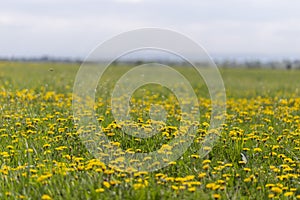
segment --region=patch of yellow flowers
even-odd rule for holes
[[[51,188],[60,177],[64,177],[72,182],[79,179],[77,174],[84,174],[88,177],[96,177],[90,185],[90,193],[103,194],[109,191],[124,190],[131,190],[135,191],[157,187],[161,190],[167,190],[176,195],[184,192],[209,194],[211,199],[232,198],[236,195],[257,198],[283,198],[300,199],[299,183],[300,165],[299,159],[300,151],[300,98],[293,98],[287,99],[258,97],[249,99],[229,99],[227,103],[227,112],[226,121],[220,134],[220,139],[209,155],[202,159],[195,153],[205,135],[209,126],[210,108],[210,101],[206,99],[200,99],[200,105],[204,110],[193,145],[194,151],[190,149],[190,154],[184,156],[177,161],[164,160],[170,164],[167,168],[152,173],[127,169],[128,173],[119,171],[92,157],[78,139],[78,134],[82,134],[72,114],[72,94],[58,94],[52,91],[43,93],[30,90],[23,90],[12,92],[0,90],[0,99],[1,120],[0,129],[0,180],[4,185],[0,190],[1,198],[9,197],[23,199],[30,198],[30,193],[23,193],[21,188],[13,189],[12,185],[26,184],[33,188],[39,185],[50,188],[39,195],[41,199],[55,199],[55,191],[60,189],[61,185],[56,185],[56,189]],[[137,153],[151,151],[159,146],[161,153],[172,153],[172,147],[166,143],[178,135],[178,127],[171,125],[163,124],[157,139],[153,141],[144,141],[139,138],[131,138],[123,139],[123,134],[120,127],[110,116],[111,111],[102,98],[95,106],[97,120],[107,136],[112,141],[111,145],[123,148],[125,152]],[[173,121],[180,121],[180,112],[174,98],[161,100],[156,95],[151,101],[165,106]],[[140,126],[148,131],[151,120],[147,119],[137,106],[130,111],[137,121],[135,124],[122,124],[122,126]],[[248,163],[242,161],[240,155],[241,150],[245,152],[248,157]],[[125,162],[124,157],[119,155],[115,161],[117,163]],[[147,111],[150,107],[150,103],[144,105]],[[234,194],[235,190],[240,190],[239,194]],[[158,144],[158,140],[165,144]],[[94,128],[91,124],[90,131]]]

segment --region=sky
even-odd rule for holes
[[[123,32],[139,28],[149,27],[166,28],[184,34],[203,46],[211,56],[223,58],[275,58],[300,59],[300,1],[296,0],[193,0],[187,1],[165,0],[34,0],[3,0],[0,6],[0,57],[36,57],[44,55],[58,57],[84,58],[98,45],[108,39]]]

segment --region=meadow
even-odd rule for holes
[[[177,161],[163,161],[168,163],[167,167],[153,172],[129,170],[119,171],[105,164],[91,155],[80,139],[77,124],[72,112],[72,96],[74,80],[80,64],[54,63],[6,62],[2,61],[0,67],[0,199],[169,199],[300,199],[300,70],[244,69],[220,69],[225,84],[227,99],[226,121],[218,133],[219,138],[208,155],[202,158],[196,153],[208,132],[211,110],[210,100],[205,84],[195,74],[192,68],[180,66],[173,66],[190,80],[193,87],[199,98],[201,114],[193,143]],[[131,114],[141,127],[147,127],[149,123],[149,116],[143,113],[149,109],[151,103],[161,104],[166,109],[168,117],[166,122],[155,137],[144,139],[126,136],[112,118],[109,95],[113,87],[112,80],[116,80],[132,66],[115,65],[109,68],[98,85],[107,90],[97,93],[96,107],[97,121],[114,145],[120,147],[125,151],[135,153],[152,151],[177,137],[180,111],[175,97],[169,90],[155,86],[137,91],[133,96]],[[168,151],[172,152],[172,147],[165,146]],[[246,156],[246,160],[242,158],[241,153]]]

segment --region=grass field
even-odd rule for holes
[[[202,139],[207,135],[210,118],[210,102],[205,85],[195,74],[192,68],[174,67],[188,78],[199,97],[201,118],[193,144],[178,161],[165,161],[169,166],[154,172],[118,171],[106,165],[92,156],[82,143],[78,135],[77,124],[73,117],[72,104],[72,95],[74,79],[79,68],[79,64],[0,62],[0,107],[1,111],[0,126],[0,199],[172,199],[300,199],[300,70],[244,69],[222,69],[221,73],[225,84],[227,97],[227,109],[226,120],[222,130],[218,133],[220,137],[208,155],[202,158],[195,153],[200,148]],[[96,107],[98,123],[102,126],[107,137],[116,145],[129,152],[148,152],[177,137],[179,116],[178,103],[170,91],[156,87],[152,87],[159,95],[143,90],[136,92],[132,99],[135,104],[130,112],[142,127],[146,127],[149,121],[143,110],[148,109],[151,103],[163,104],[168,114],[166,125],[154,138],[144,139],[125,136],[113,119],[109,105],[109,96],[112,86],[108,80],[117,80],[131,66],[115,66],[110,68],[100,82],[107,91],[98,92]],[[149,98],[147,102],[140,101],[145,95]],[[247,156],[247,161],[243,161],[241,153]]]

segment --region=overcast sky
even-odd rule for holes
[[[239,56],[250,57],[265,57],[300,58],[300,0],[195,0],[191,1],[161,0],[31,0],[5,0],[0,2],[0,56],[38,56],[45,55],[61,57],[78,57],[83,58],[100,43],[119,33],[137,28],[150,27],[158,27],[171,29],[187,35],[205,47],[211,55],[230,57]]]

